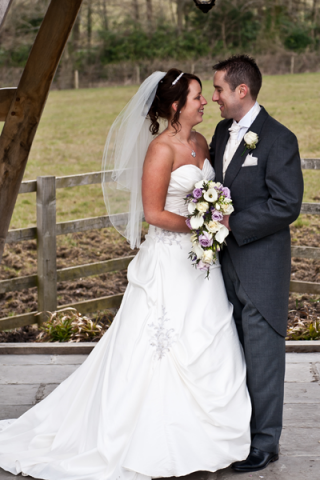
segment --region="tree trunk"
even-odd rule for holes
[[[221,36],[223,44],[223,48],[226,49],[227,49],[226,34],[226,27],[225,29],[226,25],[225,22],[226,22],[224,18],[223,21],[221,23]]]
[[[132,0],[133,2],[133,6],[134,18],[136,22],[139,22],[140,17],[139,13],[139,9],[138,0]]]
[[[152,10],[152,0],[146,0],[147,15],[147,19],[149,27],[151,28],[152,26],[153,8]]]
[[[90,56],[91,47],[92,37],[92,0],[87,0],[87,46],[88,56]]]
[[[102,19],[104,30],[109,30],[109,22],[107,8],[107,0],[101,0]]]
[[[81,16],[80,11],[74,24],[74,25],[72,33],[72,48],[73,52],[76,52],[78,50],[79,46],[80,34],[80,30]]]
[[[184,0],[177,0],[177,23],[179,34],[182,30],[183,24],[183,14]]]

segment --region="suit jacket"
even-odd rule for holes
[[[258,133],[259,140],[254,150],[245,152],[245,143],[243,139],[227,169],[224,182],[222,172],[224,151],[229,137],[228,128],[232,125],[232,120],[223,120],[218,124],[210,146],[211,161],[216,173],[216,180],[230,188],[235,210],[230,217],[231,232],[227,238],[227,248],[240,281],[247,294],[261,314],[280,335],[286,336],[288,308],[288,300],[291,266],[291,247],[289,226],[299,215],[303,194],[303,178],[297,140],[294,134],[270,116],[263,107],[248,131]],[[242,167],[248,153],[258,158],[258,165]],[[223,252],[220,260],[223,264]]]

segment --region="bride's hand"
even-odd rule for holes
[[[222,220],[219,222],[222,224],[227,228],[228,228],[229,231],[231,231],[231,229],[229,225],[229,221],[230,215],[224,215]]]

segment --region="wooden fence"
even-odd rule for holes
[[[61,177],[47,176],[39,177],[35,180],[22,182],[19,194],[35,192],[37,199],[37,227],[9,230],[5,243],[12,243],[26,240],[37,239],[37,274],[0,281],[0,294],[13,291],[17,291],[37,286],[38,292],[38,312],[45,312],[72,306],[82,313],[88,313],[110,308],[116,308],[120,306],[123,294],[113,295],[66,305],[57,306],[57,282],[74,280],[85,277],[126,269],[133,257],[131,256],[61,269],[56,269],[56,236],[60,235],[110,227],[112,224],[109,216],[103,216],[56,223],[56,189],[74,187],[101,183],[102,172]],[[22,315],[12,316],[0,319],[0,330],[11,329],[35,323],[41,324],[43,320],[43,315],[34,316],[37,312],[31,312]],[[320,283],[316,283],[300,281],[291,281],[290,290],[297,293],[320,294]],[[320,248],[297,246],[292,246],[292,257],[314,259],[320,259]],[[301,214],[320,214],[320,203],[302,203]],[[302,168],[320,170],[320,159],[302,159]],[[121,214],[116,216],[125,219],[126,214]],[[111,172],[107,172],[108,177],[111,178]]]

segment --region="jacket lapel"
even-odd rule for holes
[[[215,157],[215,164],[214,166],[216,174],[216,181],[219,182],[223,183],[223,159],[224,153],[229,137],[229,130],[227,130],[231,127],[233,120],[231,119],[226,125],[221,135],[221,141],[217,142],[217,149]]]
[[[224,185],[230,188],[232,183],[239,172],[243,164],[248,153],[250,153],[250,150],[248,150],[243,154],[246,148],[244,139],[243,139],[235,153],[227,169],[225,176]],[[261,105],[261,109],[258,115],[248,130],[253,132],[258,135],[260,141],[260,133],[262,129],[263,125],[268,117],[269,116],[265,109]]]

